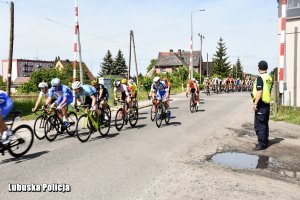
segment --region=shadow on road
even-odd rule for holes
[[[42,152],[38,152],[30,154],[25,155],[19,158],[11,158],[3,160],[2,160],[0,164],[2,164],[0,165],[8,163],[12,162],[15,162],[15,164],[23,162],[29,160],[36,158],[44,154],[49,153],[49,151],[40,151]]]
[[[170,107],[170,111],[171,110],[179,109],[179,107]]]
[[[269,146],[271,146],[275,144],[279,143],[285,139],[281,138],[273,138],[275,139],[270,139],[269,142]]]
[[[86,142],[90,142],[101,139],[110,139],[115,137],[119,135],[121,133],[115,133],[113,134],[109,134],[106,136],[102,136],[100,135],[96,137],[92,138],[91,138]]]
[[[149,117],[139,117],[140,120],[147,119]]]
[[[181,122],[170,122],[170,123],[163,125],[166,126],[178,126],[182,124]]]
[[[207,110],[203,109],[198,109],[197,113],[198,112],[205,112]]]
[[[146,115],[150,113],[147,112],[142,112],[140,113],[139,111],[139,115]]]

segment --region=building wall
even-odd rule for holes
[[[287,32],[286,39],[286,76],[287,88],[288,98],[284,98],[287,100],[286,104],[294,106],[300,106],[300,32],[300,18],[296,19],[290,20],[287,20],[286,27],[286,34]],[[297,27],[298,29],[298,33],[295,33],[295,28]]]
[[[41,67],[43,68],[47,68],[52,66],[53,64],[53,62],[49,61],[29,60],[16,59],[12,61],[12,82],[14,82],[16,78],[21,77],[29,77],[32,72]],[[2,71],[3,81],[7,80],[7,76],[8,62],[10,61],[6,60],[2,60]],[[22,68],[26,65],[27,65],[27,71]]]

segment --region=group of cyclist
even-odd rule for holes
[[[32,112],[36,112],[41,104],[43,98],[45,98],[45,104],[41,107],[44,109],[51,107],[61,111],[63,126],[69,126],[68,115],[68,106],[71,105],[77,108],[82,105],[89,105],[91,110],[95,111],[99,116],[106,108],[108,106],[109,92],[104,84],[99,83],[98,79],[92,80],[90,85],[84,85],[77,81],[72,83],[71,90],[68,86],[61,84],[59,77],[51,80],[51,86],[49,87],[47,83],[43,81],[37,86],[40,90],[38,97]],[[154,77],[149,94],[152,98],[153,105],[158,106],[160,99],[164,104],[167,115],[171,115],[169,102],[170,98],[171,83],[166,77],[161,80],[160,77]],[[120,80],[116,80],[113,85],[114,101],[122,100],[127,102],[128,109],[132,107],[133,101],[135,101],[137,97],[137,86],[132,79],[124,79]],[[12,134],[7,128],[3,120],[6,117],[13,107],[13,102],[4,91],[0,91],[0,133],[2,133],[2,142],[8,143]],[[199,94],[200,90],[197,82],[195,78],[188,80],[186,94],[190,93],[195,94],[197,104],[199,105]],[[118,93],[121,93],[121,99],[118,98]]]
[[[239,91],[237,92],[244,91],[251,91],[253,87],[254,79],[250,77],[245,78],[243,79],[237,78],[235,79],[231,76],[228,77],[223,79],[216,77],[215,77],[211,79],[208,77],[205,78],[203,84],[205,88],[205,92],[209,95],[210,94],[210,90],[214,91],[216,93],[223,92],[221,91],[230,92]]]

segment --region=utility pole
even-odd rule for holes
[[[136,77],[138,89],[139,92],[140,88],[138,77],[138,69],[137,62],[136,51],[135,47],[134,34],[132,30],[130,32],[130,43],[129,58],[128,74],[128,80],[130,77],[131,61],[131,50],[133,45],[134,56],[135,62]]]
[[[207,54],[207,61],[206,65],[207,69],[207,74],[209,75],[211,74],[208,74],[208,52]]]
[[[10,3],[10,19],[11,17],[10,24],[10,38],[9,55],[8,71],[7,76],[7,92],[10,97],[11,91],[11,80],[12,66],[13,50],[14,32],[14,4],[13,0]]]
[[[135,61],[136,75],[137,84],[138,88],[138,91],[140,91],[140,87],[138,77],[138,70],[137,63],[136,50],[135,46],[134,35],[133,31],[131,31],[132,33],[132,38],[133,46]]]
[[[200,81],[199,81],[201,84],[202,67],[202,41],[204,38],[204,36],[199,33],[198,32],[198,36],[200,37],[200,53],[201,51],[200,58],[200,65],[199,69]]]
[[[129,59],[128,74],[128,81],[130,78],[131,64],[131,50],[132,46],[131,48],[132,40],[132,36],[131,32],[133,31],[130,31],[130,42],[129,49],[130,47],[129,52]]]

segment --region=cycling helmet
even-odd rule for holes
[[[59,85],[60,84],[60,80],[61,79],[55,78],[51,80],[51,86],[54,87]]]
[[[160,78],[158,77],[154,77],[153,82],[156,83],[160,81]]]
[[[114,83],[115,88],[116,87],[119,87],[121,83],[121,81],[120,80],[116,80]]]
[[[72,88],[73,90],[77,89],[81,87],[81,83],[78,81],[76,81],[72,83]]]
[[[95,79],[91,81],[91,85],[94,86],[98,85],[98,79]]]
[[[196,82],[196,79],[194,78],[190,79],[194,82]]]
[[[122,79],[121,82],[123,84],[127,84],[127,79]]]
[[[41,82],[40,84],[39,82],[38,88],[48,88],[48,84],[45,82]]]
[[[129,79],[128,83],[131,84],[133,84],[133,80],[131,79]]]

